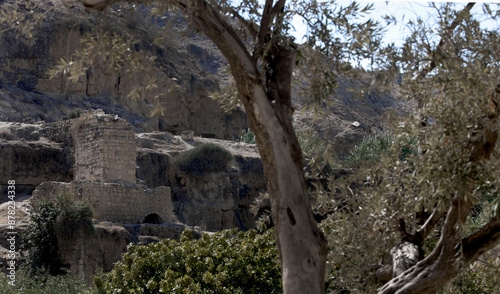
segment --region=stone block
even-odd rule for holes
[[[193,141],[194,139],[194,132],[192,131],[183,131],[181,134],[181,138],[185,141]]]

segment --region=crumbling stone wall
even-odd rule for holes
[[[111,271],[115,262],[121,259],[121,254],[126,251],[128,245],[133,239],[133,235],[122,226],[106,225],[95,225],[95,232],[89,235],[82,235],[73,239],[68,239],[60,238],[58,241],[59,252],[62,263],[69,265],[69,269],[74,275],[83,276],[86,281],[91,282],[93,277],[100,268],[105,272]]]
[[[87,200],[93,209],[95,219],[104,220],[125,224],[134,224],[143,223],[145,218],[149,215],[154,214],[160,217],[161,222],[169,222],[173,221],[170,187],[159,187],[150,189],[142,185],[124,185],[116,183],[105,183],[85,181],[73,181],[69,183],[59,182],[45,182],[38,186],[33,192],[33,203],[41,199],[54,199],[58,194],[67,193],[73,195],[79,199]]]
[[[113,115],[107,115],[101,111],[97,111],[83,117],[75,123],[74,129],[75,141],[75,180],[85,180],[101,182],[113,182],[122,181],[128,183],[136,183],[136,150],[135,135],[132,127],[124,120]]]

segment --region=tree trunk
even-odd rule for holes
[[[302,152],[294,131],[292,123],[291,88],[291,79],[296,51],[291,48],[280,47],[273,51],[273,59],[269,64],[272,75],[267,78],[268,84],[266,88],[261,83],[253,83],[253,98],[250,102],[243,99],[251,126],[255,133],[264,168],[271,201],[273,220],[275,224],[283,278],[284,293],[322,293],[324,289],[325,268],[327,251],[327,242],[322,233],[318,228],[312,213],[304,176]]]
[[[292,120],[293,109],[291,103],[291,81],[296,54],[296,49],[290,44],[278,45],[274,43],[265,57],[264,69],[258,70],[257,61],[261,56],[252,56],[228,24],[222,20],[218,13],[203,0],[174,1],[188,16],[190,20],[216,44],[228,61],[238,89],[239,98],[245,108],[251,127],[255,134],[264,169],[268,191],[270,196],[282,272],[284,293],[323,293],[324,289],[325,270],[327,251],[327,241],[315,222],[312,211],[303,173],[303,161],[301,149],[293,129]]]

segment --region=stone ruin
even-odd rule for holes
[[[99,110],[83,114],[80,118],[41,126],[7,125],[11,136],[2,141],[6,156],[0,157],[0,164],[7,166],[0,173],[16,175],[34,204],[43,199],[50,200],[61,194],[70,194],[89,203],[94,211],[95,234],[77,237],[72,239],[62,236],[58,238],[59,252],[62,262],[68,264],[72,274],[83,275],[88,281],[97,269],[109,271],[130,243],[145,244],[164,238],[179,239],[183,230],[190,229],[197,235],[203,233],[197,225],[210,232],[232,227],[249,228],[253,226],[254,219],[248,208],[256,195],[265,191],[265,181],[263,177],[263,168],[257,153],[247,146],[235,155],[234,167],[218,172],[194,176],[177,168],[171,161],[171,156],[213,139],[196,138],[193,142],[193,135],[177,136],[162,132],[145,133],[137,135],[128,123],[115,115],[109,115]]]
[[[168,223],[161,227],[167,236],[178,235],[184,228],[170,222],[174,221],[170,187],[161,186],[151,189],[143,185],[136,184],[136,150],[134,132],[130,125],[124,120],[112,115],[107,115],[100,111],[95,111],[75,121],[72,125],[75,157],[74,180],[69,182],[46,181],[39,185],[33,192],[32,202],[35,203],[41,199],[54,199],[57,195],[64,193],[73,195],[78,199],[83,199],[89,202],[94,212],[96,232],[91,236],[82,236],[76,239],[62,237],[58,239],[59,252],[62,262],[68,264],[72,274],[83,275],[88,282],[98,267],[108,272],[127,247],[130,242],[137,241],[132,233],[123,226],[111,224],[134,224],[151,223],[155,224]]]
[[[94,218],[105,221],[109,221],[122,224],[157,223],[170,222],[174,220],[172,208],[170,188],[162,186],[151,189],[142,185],[136,184],[136,148],[134,131],[126,121],[114,115],[108,115],[98,110],[82,117],[73,124],[73,130],[75,157],[74,179],[71,183],[50,181],[42,183],[33,192],[33,201],[36,202],[39,198],[52,199],[63,192],[88,201],[94,211]]]
[[[125,120],[121,119],[117,116],[107,115],[101,112],[97,112],[89,117],[84,117],[75,123],[73,128],[75,140],[75,180],[82,180],[96,182],[110,183],[121,181],[128,183],[136,183],[136,152],[135,135],[133,129]]]

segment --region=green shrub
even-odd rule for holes
[[[65,275],[53,276],[48,273],[43,271],[39,272],[35,275],[32,275],[29,271],[23,270],[17,270],[16,277],[14,285],[9,285],[9,280],[4,274],[0,274],[0,293],[5,294],[16,294],[20,293],[25,294],[37,294],[41,293],[52,294],[72,294],[93,293],[93,287],[85,283],[81,277],[77,277],[70,275]]]
[[[234,159],[230,151],[219,145],[212,143],[204,143],[196,147],[185,152],[181,153],[174,157],[172,163],[178,167],[182,171],[190,172],[196,174],[201,174],[209,172],[216,172],[225,171],[229,163]]]
[[[358,168],[364,165],[373,163],[378,159],[380,159],[380,156],[389,152],[391,148],[393,143],[394,137],[393,133],[389,131],[385,131],[369,136],[365,137],[358,145],[356,145],[344,162],[344,166],[352,168]]]
[[[498,273],[498,265],[489,262],[478,261],[472,265],[463,272],[457,276],[438,292],[438,294],[492,294],[499,293],[494,289],[499,289],[500,281]]]
[[[304,156],[309,158],[313,157],[323,149],[323,145],[322,140],[314,129],[306,125],[302,125],[300,126],[295,126],[294,129],[296,135],[304,155]],[[255,135],[251,129],[243,130],[242,136],[240,138],[240,142],[248,143],[252,144],[256,144],[256,140]]]
[[[61,237],[67,239],[73,239],[82,235],[86,235],[94,233],[95,231],[92,220],[93,216],[93,211],[87,201],[75,201],[75,199],[69,195],[60,195],[56,200],[56,204],[59,213],[55,223],[55,229],[58,237]]]
[[[99,293],[226,293],[281,293],[281,276],[279,266],[277,262],[278,257],[273,229],[260,234],[252,230],[243,233],[233,229],[215,233],[211,235],[205,234],[198,240],[193,239],[191,231],[186,231],[182,234],[181,241],[165,240],[145,246],[131,246],[111,272],[97,277],[95,283]]]
[[[255,135],[251,129],[249,128],[250,129],[243,130],[242,134],[240,138],[240,142],[251,144],[256,144],[256,140]]]
[[[73,238],[82,233],[91,233],[94,229],[92,221],[92,211],[89,205],[85,202],[77,202],[71,195],[60,195],[53,201],[42,200],[35,208],[34,212],[31,216],[31,222],[28,227],[25,241],[23,247],[27,250],[26,263],[32,272],[37,272],[41,269],[53,275],[62,274],[66,272],[65,266],[61,262],[58,253],[58,238]]]

